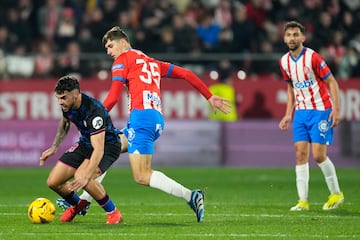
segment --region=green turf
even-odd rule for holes
[[[60,223],[58,219],[62,211],[58,208],[55,220],[49,224],[32,224],[27,218],[27,206],[36,197],[46,197],[55,202],[58,196],[46,187],[46,179],[49,169],[29,169],[6,168],[0,170],[0,182],[2,187],[0,193],[0,240],[15,239],[52,239],[151,239],[155,240],[164,239],[254,239],[360,239],[360,169],[337,169],[340,183],[345,195],[345,204],[339,209],[327,212],[320,210],[328,195],[327,187],[318,168],[311,170],[310,187],[310,212],[290,212],[289,208],[297,201],[293,169],[238,169],[216,168],[175,168],[161,169],[164,173],[191,188],[203,187],[206,192],[206,214],[203,223],[197,223],[194,214],[184,201],[150,188],[136,185],[133,181],[129,169],[112,168],[103,183],[123,214],[124,222],[119,225],[106,225],[104,212],[94,201],[86,217],[78,216],[70,223]]]

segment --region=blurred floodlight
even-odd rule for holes
[[[239,70],[237,73],[237,75],[238,79],[243,80],[245,80],[246,76],[246,72],[242,70]]]
[[[213,70],[212,70],[209,75],[212,80],[217,80],[219,77],[219,75],[217,71]]]
[[[100,70],[97,75],[98,75],[98,79],[102,80],[106,80],[108,77],[108,72],[105,70]]]

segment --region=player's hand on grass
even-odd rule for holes
[[[44,165],[46,160],[51,156],[55,154],[57,150],[57,147],[56,149],[53,145],[52,147],[48,149],[43,152],[42,153],[40,157],[40,161],[39,165],[42,166]]]
[[[216,114],[217,110],[219,110],[226,114],[230,113],[231,109],[231,101],[227,99],[219,97],[220,96],[212,95],[208,100],[212,108],[212,109]]]

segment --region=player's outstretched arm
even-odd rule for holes
[[[39,165],[42,166],[44,165],[46,160],[51,156],[55,154],[57,150],[56,148],[52,146],[53,147],[51,147],[48,149],[42,152],[41,156],[40,157],[40,161]]]
[[[70,121],[64,118],[63,117],[60,121],[55,138],[52,145],[49,149],[45,150],[40,157],[40,161],[39,165],[42,166],[44,165],[46,160],[51,156],[55,154],[57,150],[61,143],[64,139],[68,133],[70,129]]]
[[[212,95],[208,100],[212,108],[212,109],[216,114],[217,110],[219,110],[224,113],[226,114],[230,113],[231,109],[231,101],[227,99],[214,95]]]

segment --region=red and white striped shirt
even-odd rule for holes
[[[332,108],[332,103],[326,82],[324,81],[332,74],[330,69],[320,55],[312,49],[304,47],[297,58],[291,56],[290,52],[283,55],[280,60],[280,67],[284,80],[293,84],[296,104],[296,109],[319,110],[326,110]]]
[[[149,109],[155,109],[161,113],[162,111],[161,95],[160,90],[160,80],[163,78],[174,78],[183,79],[190,83],[194,87],[207,99],[208,99],[213,95],[202,80],[189,70],[175,65],[152,58],[140,51],[135,49],[129,49],[118,57],[114,62],[112,66],[112,82],[110,90],[103,104],[108,111],[115,105],[121,94],[121,90],[124,84],[128,91],[129,99],[129,113],[134,109],[140,110]]]

